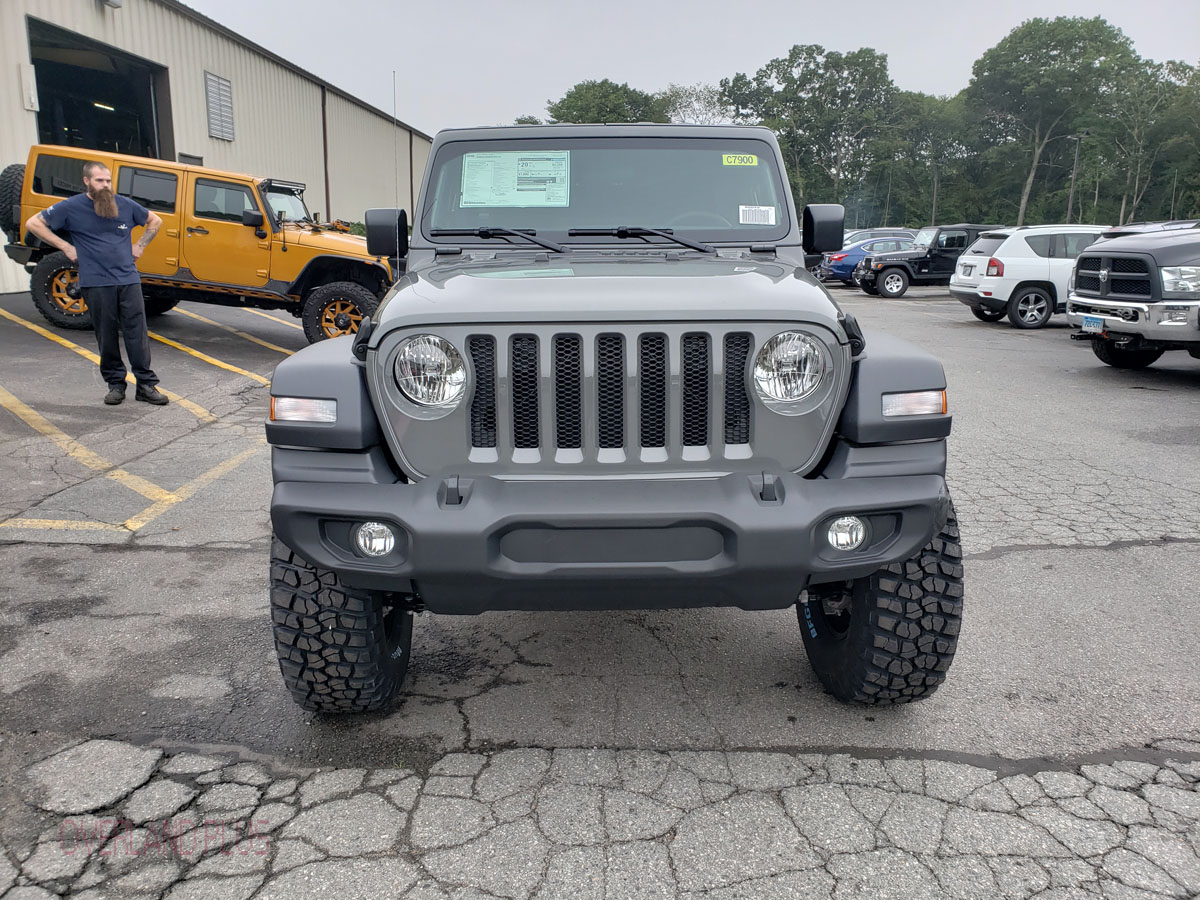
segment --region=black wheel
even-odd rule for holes
[[[1007,314],[1012,326],[1022,329],[1035,329],[1043,327],[1050,321],[1054,310],[1054,302],[1044,289],[1033,287],[1025,287],[1015,291],[1008,303]]]
[[[163,295],[157,294],[146,294],[144,291],[144,303],[145,311],[148,316],[156,316],[164,314],[174,308],[179,303],[179,298],[167,294]]]
[[[943,530],[911,559],[883,567],[872,575],[840,585],[822,586],[808,592],[797,607],[802,635],[810,662],[824,688],[838,700],[873,705],[895,705],[929,697],[944,680],[956,650],[963,606],[963,571],[957,522],[952,509]]]
[[[878,277],[876,283],[880,295],[893,299],[903,296],[909,285],[909,280],[904,270],[897,268],[884,270]]]
[[[270,573],[270,598],[275,646],[284,682],[298,705],[310,711],[342,713],[386,710],[397,700],[410,658],[413,614],[395,604],[401,598],[354,591],[342,585],[335,573],[315,567],[273,537]]]
[[[48,321],[57,326],[69,329],[90,329],[92,325],[91,316],[78,283],[78,267],[62,252],[54,252],[43,257],[37,264],[31,277],[31,293],[35,306]]]
[[[985,322],[997,322],[1006,315],[1006,311],[1002,310],[996,311],[983,308],[979,308],[971,307],[972,314],[978,319]]]
[[[860,286],[863,291],[867,294],[873,296],[879,296],[879,290],[875,287],[866,285],[860,282]]]
[[[6,166],[0,174],[0,228],[11,242],[16,242],[19,235],[20,226],[19,213],[14,214],[14,210],[19,207],[23,186],[25,167],[22,163]]]
[[[330,338],[356,333],[363,317],[374,313],[378,306],[378,299],[370,290],[354,282],[335,282],[314,288],[305,299],[301,316],[305,333],[310,343]]]
[[[1164,351],[1156,349],[1138,349],[1124,348],[1109,340],[1096,338],[1091,341],[1093,351],[1096,357],[1107,365],[1124,369],[1138,369],[1148,367],[1160,358]]]

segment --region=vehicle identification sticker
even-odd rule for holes
[[[775,226],[776,222],[776,211],[774,206],[761,206],[739,205],[739,224],[745,224]]]
[[[1086,332],[1097,333],[1102,333],[1104,330],[1103,318],[1096,316],[1084,316],[1082,322],[1082,330]]]
[[[496,207],[501,208],[544,207],[569,207],[569,150],[535,150],[467,153],[463,156],[460,208]]]
[[[722,155],[722,166],[758,166],[758,156],[751,154],[736,154],[728,153]]]

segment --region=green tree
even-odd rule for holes
[[[1128,37],[1099,17],[1090,19],[1061,17],[1051,20],[1036,17],[1021,24],[975,62],[967,96],[968,102],[979,114],[990,117],[995,141],[1013,140],[1023,144],[1027,152],[1027,167],[1016,222],[1023,225],[1038,168],[1049,143],[1073,133],[1089,111],[1103,107],[1107,90],[1134,57]]]
[[[866,48],[843,54],[817,45],[795,45],[786,56],[769,61],[752,79],[741,73],[720,82],[722,94],[738,118],[761,122],[777,132],[797,187],[805,196],[840,201],[844,190],[858,188],[873,161],[872,139],[886,122],[895,88],[888,73],[886,56]]]
[[[702,83],[690,85],[680,85],[672,83],[658,95],[664,102],[670,121],[676,123],[707,124],[730,124],[735,121],[734,112],[724,100],[720,89],[714,85]]]
[[[669,122],[666,102],[662,97],[632,88],[626,83],[618,84],[608,79],[584,81],[574,85],[559,101],[548,101],[547,111],[553,121],[575,123]]]
[[[544,123],[537,117],[532,115],[523,115],[517,117],[514,121],[514,125],[539,125]]]

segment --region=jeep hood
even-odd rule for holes
[[[285,226],[286,242],[323,250],[333,254],[369,258],[366,248],[366,241],[364,237],[333,231],[325,231],[315,232],[307,228],[292,226]]]
[[[872,260],[901,260],[922,258],[927,254],[928,250],[903,250],[880,253],[872,253],[867,255],[865,259]]]
[[[472,259],[468,256],[407,272],[379,307],[377,337],[392,328],[462,323],[638,321],[787,320],[825,326],[843,340],[837,317],[840,312],[826,290],[805,271],[778,261],[731,257],[719,258],[657,253],[585,254],[577,252],[564,254],[526,254]]]

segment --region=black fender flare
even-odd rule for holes
[[[378,260],[344,256],[336,254],[321,254],[309,260],[293,282],[287,288],[285,293],[293,295],[302,296],[319,282],[314,281],[314,271],[325,265],[350,266],[361,266],[364,270],[373,271],[378,274],[381,288],[378,295],[381,299],[393,282],[392,275],[387,266]],[[354,280],[339,277],[337,280]]]

